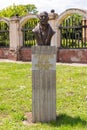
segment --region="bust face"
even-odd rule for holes
[[[48,13],[44,12],[42,12],[41,14],[40,12],[39,20],[40,18],[40,22],[42,25],[46,25],[48,22],[49,17],[48,19]]]

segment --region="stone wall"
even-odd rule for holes
[[[19,60],[27,61],[31,61],[31,48],[24,48],[23,45],[23,32],[21,31],[23,26],[27,21],[28,20],[32,18],[37,18],[37,16],[36,15],[28,14],[27,16],[21,17],[15,16],[10,19],[0,18],[0,21],[3,21],[7,23],[9,27],[9,32],[10,44],[9,48],[0,48],[0,58],[2,59]],[[67,10],[66,10],[62,13],[59,15],[54,12],[49,13],[49,23],[55,31],[56,32],[54,36],[52,38],[51,42],[51,46],[56,46],[58,48],[57,55],[57,62],[72,62],[87,63],[87,50],[85,49],[59,49],[61,45],[60,44],[60,32],[59,27],[62,22],[66,17],[70,16],[70,15],[75,13],[80,14],[83,16],[84,20],[87,20],[87,11],[79,9],[69,9]]]

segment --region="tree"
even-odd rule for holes
[[[36,14],[38,13],[36,6],[32,4],[22,5],[17,5],[13,4],[13,6],[10,6],[6,8],[1,10],[0,13],[0,17],[9,17],[9,18],[16,15],[23,16],[29,13]]]

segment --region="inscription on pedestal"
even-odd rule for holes
[[[56,67],[55,65],[56,61],[56,55],[52,54],[51,55],[45,54],[46,55],[42,54],[39,55],[37,54],[33,55],[32,54],[32,59],[33,63],[32,70],[55,70],[55,66]]]

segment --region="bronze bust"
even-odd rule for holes
[[[50,46],[51,42],[51,39],[55,32],[53,30],[48,22],[49,19],[48,14],[48,13],[44,11],[45,12],[40,13],[39,18],[40,21],[39,24],[33,29],[33,33],[34,32],[37,44],[37,45],[44,46]]]

